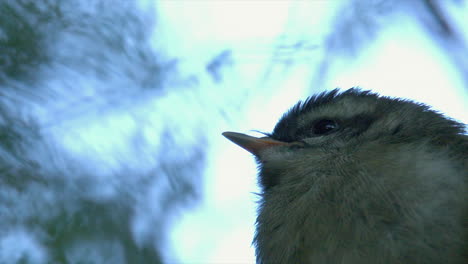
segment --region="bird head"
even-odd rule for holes
[[[340,93],[338,89],[316,95],[298,103],[287,112],[283,116],[276,125],[272,133],[266,133],[266,137],[256,138],[244,134],[232,132],[223,132],[224,136],[255,155],[260,169],[260,186],[266,191],[289,179],[283,179],[297,168],[315,170],[321,168],[321,163],[339,158],[343,158],[357,151],[376,146],[380,147],[381,151],[375,149],[372,155],[385,155],[386,146],[402,144],[410,145],[419,143],[442,147],[456,147],[455,142],[460,141],[465,147],[464,125],[448,118],[432,110],[426,105],[406,100],[378,96],[377,94],[353,88]]]

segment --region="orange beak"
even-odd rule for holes
[[[238,145],[253,154],[258,156],[261,151],[268,148],[281,145],[286,146],[291,144],[289,143],[275,140],[268,137],[257,138],[240,133],[232,132],[225,132],[221,134],[234,143]]]

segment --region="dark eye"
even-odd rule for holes
[[[327,119],[323,119],[316,122],[313,127],[313,133],[317,135],[321,135],[329,133],[332,131],[336,130],[338,128],[338,124],[333,120]]]

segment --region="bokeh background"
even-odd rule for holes
[[[251,245],[254,229],[257,195],[255,162],[249,154],[223,138],[220,133],[229,130],[259,135],[255,130],[269,132],[283,112],[300,100],[314,93],[338,87],[347,88],[358,86],[389,96],[396,96],[427,103],[436,109],[464,123],[468,121],[468,3],[461,0],[251,0],[140,0],[0,0],[0,263],[254,263],[254,250]]]

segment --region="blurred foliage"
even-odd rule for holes
[[[452,64],[463,81],[468,85],[468,56],[459,56],[468,52],[466,40],[463,36],[464,28],[458,23],[453,10],[458,8],[462,5],[466,5],[466,1],[460,0],[414,0],[410,1],[400,0],[370,0],[366,1],[356,0],[346,0],[338,2],[340,3],[335,13],[328,32],[323,39],[316,40],[316,36],[306,35],[298,39],[291,38],[287,29],[282,37],[275,43],[276,49],[272,54],[270,66],[265,79],[269,79],[269,74],[273,74],[271,68],[285,66],[289,68],[297,63],[302,63],[307,56],[303,52],[322,57],[317,64],[315,58],[311,60],[310,72],[313,78],[311,87],[319,87],[330,78],[331,71],[342,59],[353,59],[366,52],[367,48],[384,32],[384,28],[394,25],[398,15],[402,14],[415,21],[427,36]],[[323,55],[316,55],[314,47],[323,48]],[[285,61],[285,52],[290,59]]]
[[[5,81],[5,77],[18,80],[32,80],[34,73],[34,67],[38,67],[39,65],[50,61],[48,54],[44,52],[47,38],[50,38],[55,32],[52,25],[60,21],[61,16],[58,9],[57,1],[28,1],[20,0],[16,1],[12,0],[5,0],[0,3],[0,23],[1,27],[0,36],[0,73],[0,81]]]
[[[421,27],[428,34],[428,38],[432,40],[452,63],[468,87],[468,57],[464,56],[459,56],[460,52],[466,53],[468,50],[461,36],[462,29],[458,28],[447,9],[451,5],[460,5],[465,1],[455,0],[450,1],[440,0],[419,0],[413,1],[395,0],[391,1],[379,0],[365,1],[351,0],[345,2],[341,9],[336,12],[336,18],[329,35],[325,41],[325,56],[316,74],[316,78],[320,81],[326,79],[328,70],[332,66],[334,59],[343,56],[355,56],[365,51],[366,47],[375,40],[382,28],[393,24],[394,20],[394,14],[401,13],[413,18]]]
[[[155,215],[153,233],[142,239],[135,236],[133,226],[136,198],[140,193],[134,193],[131,184],[117,196],[107,200],[96,199],[89,192],[90,187],[97,184],[78,162],[50,143],[49,135],[33,109],[44,111],[55,105],[64,105],[66,109],[73,109],[81,105],[90,112],[97,101],[105,101],[106,111],[125,105],[132,99],[138,101],[137,94],[145,90],[157,90],[164,87],[164,79],[171,70],[161,54],[155,54],[148,39],[152,25],[132,1],[121,1],[3,0],[0,5],[0,208],[0,263],[159,263],[163,260],[159,252],[163,248],[168,226],[164,224],[171,215],[171,205],[184,202],[188,189],[170,189],[165,191],[172,196],[163,201],[153,201],[166,208],[166,213]],[[86,96],[86,88],[75,78],[94,79],[102,80],[93,86],[94,96]],[[49,125],[60,126],[62,121],[77,117],[67,114],[59,118],[53,117]],[[170,177],[170,174],[154,172],[143,177],[148,181],[155,177]],[[200,163],[202,155],[196,154],[199,158],[176,166],[193,168],[192,163]],[[17,247],[5,250],[11,236],[19,241]],[[25,229],[29,243],[23,244],[20,240]],[[195,184],[192,176],[185,185]],[[51,80],[60,85],[49,85]],[[134,182],[135,188],[143,183]],[[66,113],[60,106],[58,112]],[[171,166],[169,159],[164,166]],[[185,175],[178,180],[185,182]],[[121,82],[123,86],[112,85]]]

